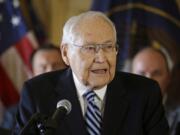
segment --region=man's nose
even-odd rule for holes
[[[100,48],[99,48],[95,55],[95,61],[97,62],[101,62],[101,63],[105,61],[106,60],[106,56],[104,51]]]
[[[98,45],[97,47],[96,45],[95,52],[97,53],[101,50],[103,50],[102,45]]]

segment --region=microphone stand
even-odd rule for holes
[[[71,110],[71,104],[68,100],[64,99],[64,100],[59,101],[57,105],[57,109],[56,110],[52,116],[53,117],[48,117],[39,113],[35,113],[28,122],[25,126],[21,131],[20,135],[26,135],[31,133],[31,135],[33,131],[38,129],[38,134],[42,135],[53,135],[58,127],[62,122],[62,121],[65,117]],[[33,133],[37,135],[37,133]]]
[[[53,121],[50,117],[45,123],[42,123],[45,125],[41,126],[44,128],[39,130],[41,131],[40,134],[43,135],[53,135],[58,126],[58,124],[54,119]]]
[[[36,135],[53,135],[57,128],[61,123],[62,119],[66,116],[66,113],[61,113],[61,115],[56,115],[56,112],[53,116],[55,117],[49,117],[49,118],[46,116],[39,113],[35,113],[27,123],[21,131],[19,135],[26,135],[31,133],[33,135],[33,134]]]
[[[39,113],[35,113],[24,127],[21,131],[20,134],[21,135],[25,135],[29,134],[30,130],[31,128],[32,130],[32,126],[33,128],[35,124],[39,122],[38,121],[42,120],[43,119],[41,114]]]
[[[53,135],[58,127],[59,126],[66,115],[67,110],[65,108],[61,108],[62,112],[60,115],[59,112],[55,112],[55,114],[51,117],[47,119],[48,120],[43,123],[42,123],[41,127],[43,128],[39,128],[40,132],[40,135]]]

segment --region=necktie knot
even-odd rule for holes
[[[90,90],[88,91],[83,95],[85,99],[86,99],[88,103],[90,102],[94,102],[94,99],[96,95],[93,90]]]

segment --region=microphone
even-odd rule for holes
[[[72,108],[71,104],[68,100],[64,99],[62,100],[60,100],[57,104],[57,108],[52,117],[52,120],[59,121],[68,114],[69,114]]]
[[[70,102],[71,101],[69,101],[65,99],[61,100],[57,103],[57,108],[53,115],[52,116],[52,117],[47,120],[45,126],[45,130],[44,135],[50,135],[54,134],[55,130],[60,125],[62,121],[65,117],[65,116],[69,114],[72,108],[72,106]]]

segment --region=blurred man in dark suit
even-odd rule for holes
[[[164,53],[159,49],[157,49],[153,47],[146,47],[139,51],[134,57],[132,61],[132,73],[138,74],[152,79],[157,81],[159,84],[161,89],[162,95],[164,95],[166,94],[167,86],[168,86],[170,81],[171,71],[170,67],[169,67],[167,59]]]
[[[33,77],[41,74],[47,72],[54,71],[59,69],[63,69],[67,67],[63,61],[61,55],[60,49],[53,44],[49,43],[48,43],[41,46],[32,53],[30,61],[31,63],[33,75]],[[17,110],[17,105],[14,105],[7,109],[4,114],[2,123],[0,125],[3,128],[8,130],[12,130],[15,124],[15,114]],[[5,129],[4,133],[6,131]]]
[[[55,113],[57,102],[63,99],[69,100],[72,105],[72,109],[68,115],[63,119],[54,131],[58,135],[121,135],[168,135],[168,125],[164,115],[164,110],[162,105],[160,88],[156,82],[140,76],[121,72],[116,72],[116,57],[118,49],[116,42],[116,31],[113,24],[103,13],[90,11],[73,17],[68,20],[65,25],[63,31],[63,38],[60,46],[62,53],[62,57],[64,61],[70,67],[66,69],[48,73],[42,75],[25,82],[22,93],[22,95],[17,114],[17,123],[13,134],[19,134],[24,126],[28,124],[28,120],[37,112],[50,117]],[[31,134],[38,134],[36,124],[26,133]]]
[[[180,121],[180,109],[179,90],[179,80],[180,82],[179,75],[179,69],[178,65],[174,64],[169,54],[165,48],[161,47],[158,48],[154,46],[149,46],[140,50],[134,57],[132,61],[132,73],[138,74],[152,79],[157,81],[159,83],[163,97],[163,103],[165,107],[166,115],[170,128],[170,135],[175,135],[177,126]]]
[[[48,71],[53,71],[66,68],[67,67],[63,60],[62,61],[61,53],[60,49],[54,45],[50,43],[43,45],[38,48],[38,49],[33,52],[31,56],[31,60],[30,60],[31,62],[33,74],[33,76],[39,75],[43,73],[50,72]]]

